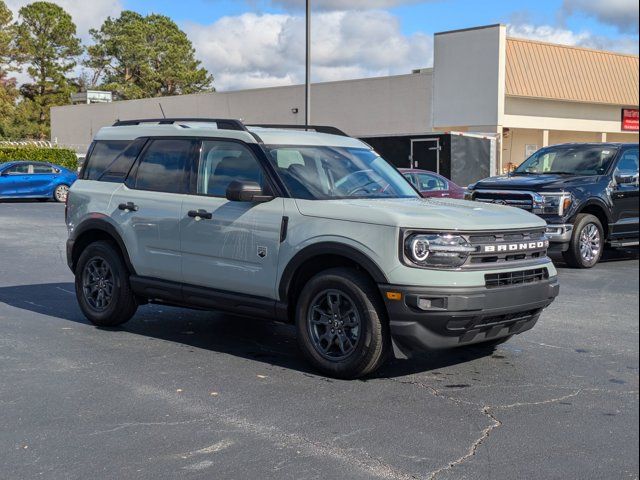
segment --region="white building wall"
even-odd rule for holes
[[[66,106],[52,108],[52,140],[61,144],[75,146],[79,152],[85,150],[95,134],[101,127],[113,124],[117,119],[152,118],[162,118],[160,103],[167,117],[226,118],[237,118],[249,123],[304,124],[304,90],[303,86],[282,87],[158,98],[103,104]],[[316,84],[312,86],[311,119],[314,124],[335,126],[354,136],[367,136],[397,134],[418,134],[432,131],[431,114],[432,71],[427,70],[415,74]],[[292,113],[297,107],[298,113]]]
[[[433,124],[436,129],[452,129],[465,126],[468,131],[497,131],[497,126],[501,125],[504,101],[506,27],[502,25],[493,25],[488,27],[440,33],[434,36],[434,59]]]

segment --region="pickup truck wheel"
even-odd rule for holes
[[[386,318],[386,311],[379,298],[379,293],[371,280],[360,272],[345,268],[335,268],[319,273],[306,284],[301,293],[296,306],[296,320],[298,343],[305,356],[313,365],[324,373],[334,377],[348,379],[362,377],[375,371],[384,361],[390,345],[390,335]]]
[[[576,219],[571,241],[568,250],[562,254],[568,265],[575,268],[592,268],[600,261],[604,247],[604,231],[600,220],[595,216],[588,214],[579,214]]]
[[[120,255],[112,245],[107,242],[100,241],[91,244],[82,252],[76,266],[75,273],[75,285],[76,295],[81,309],[87,319],[97,326],[108,327],[115,327],[128,321],[135,313],[138,306],[130,286],[126,267]]]

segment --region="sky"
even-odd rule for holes
[[[638,54],[638,0],[632,0],[391,0],[312,0],[312,35],[313,81],[327,81],[407,73],[413,69],[432,66],[433,56],[433,33],[443,31],[499,23],[507,24],[509,36]],[[194,44],[196,56],[215,77],[214,85],[220,91],[300,83],[304,81],[304,0],[52,0],[71,13],[83,41],[90,43],[89,29],[99,27],[107,16],[117,16],[124,8],[145,14],[158,13],[171,17],[188,35]],[[14,13],[30,0],[5,0]]]

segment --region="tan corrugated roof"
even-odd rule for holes
[[[521,39],[508,38],[506,53],[506,95],[605,104],[632,106],[639,104],[639,57],[635,56]]]

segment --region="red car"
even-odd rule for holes
[[[464,199],[464,189],[446,178],[433,172],[416,169],[398,169],[411,184],[415,186],[423,197]]]

